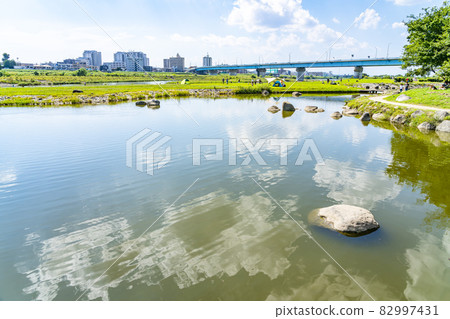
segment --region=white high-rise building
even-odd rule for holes
[[[175,72],[183,72],[185,67],[185,61],[184,57],[182,57],[177,53],[176,57],[171,57],[168,59],[164,59],[164,68],[166,69],[170,69]]]
[[[212,59],[209,55],[208,53],[207,56],[203,57],[203,66],[206,67],[212,66]]]
[[[144,52],[136,52],[130,51],[132,52],[116,52],[114,55],[114,62],[120,63],[120,62],[124,63],[126,71],[135,72],[143,72],[145,67],[149,66],[149,60]]]
[[[83,53],[83,58],[89,61],[88,65],[89,64],[91,66],[100,67],[102,64],[102,57],[101,52],[100,52],[93,50],[85,50]]]

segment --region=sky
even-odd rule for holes
[[[432,0],[273,0],[160,0],[156,1],[134,0],[99,0],[95,1],[79,0],[22,0],[8,1],[0,0],[2,11],[0,19],[0,51],[10,53],[11,57],[22,62],[33,63],[54,62],[81,56],[84,50],[96,50],[102,52],[103,63],[113,61],[113,53],[117,51],[141,51],[147,54],[151,66],[162,67],[164,58],[179,54],[186,58],[186,66],[202,65],[202,57],[208,53],[213,58],[213,64],[229,64],[324,60],[333,59],[350,59],[352,54],[357,58],[399,57],[406,42],[406,28],[402,22],[410,15],[420,13],[423,7],[440,6],[444,1]],[[385,68],[365,68],[365,72],[372,74],[388,73],[395,74],[402,73],[399,67]],[[335,70],[335,74],[352,73],[349,69]]]

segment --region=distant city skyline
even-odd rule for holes
[[[418,14],[422,7],[441,5],[444,1],[430,0],[379,0],[373,7],[368,8],[374,1],[347,0],[342,2],[331,0],[318,1],[308,0],[250,0],[200,1],[186,0],[149,2],[140,0],[108,2],[102,0],[94,2],[77,0],[89,16],[73,2],[67,2],[22,0],[8,3],[9,10],[20,15],[4,15],[0,21],[1,51],[11,53],[11,58],[30,63],[54,62],[77,56],[85,50],[95,50],[101,52],[103,62],[114,62],[113,53],[120,51],[144,52],[150,59],[152,66],[163,67],[163,60],[178,51],[185,59],[185,66],[202,66],[206,51],[214,59],[213,64],[225,64],[265,62],[309,61],[319,59],[348,59],[352,54],[356,58],[400,56],[406,41],[406,28],[402,22],[409,14]],[[387,68],[367,69],[367,73],[400,73],[400,68]],[[352,72],[348,70],[335,70],[339,73]],[[352,25],[348,32],[343,34]]]

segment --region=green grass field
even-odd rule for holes
[[[410,90],[403,94],[409,95],[412,99],[405,102],[399,102],[401,103],[418,104],[428,106],[432,106],[444,108],[450,108],[450,89],[444,90],[431,90],[428,88],[424,88],[422,89],[418,89]],[[396,102],[396,98],[401,94],[396,94],[386,98],[387,101],[391,101]]]
[[[283,76],[286,87],[274,87],[268,84],[266,80],[262,78],[262,84],[251,85],[251,81],[256,80],[256,76],[250,73],[232,76],[228,74],[208,75],[198,75],[190,73],[169,73],[117,72],[112,73],[88,72],[87,76],[74,76],[75,72],[61,71],[1,70],[0,83],[4,83],[2,88],[0,85],[0,106],[15,106],[54,105],[93,103],[93,98],[106,98],[108,102],[116,102],[166,96],[184,96],[195,95],[195,91],[209,90],[215,94],[260,94],[264,89],[273,94],[299,92],[308,94],[327,93],[358,93],[361,89],[357,86],[364,83],[393,83],[392,79],[353,79],[335,80],[336,86],[324,80],[309,80],[297,83],[294,76]],[[149,82],[154,80],[168,82],[161,85],[136,83],[120,84],[120,82]],[[189,84],[185,85],[180,84],[183,79],[190,79]],[[73,90],[82,90],[84,93],[72,94]],[[118,82],[118,85],[107,85],[111,82]],[[72,83],[64,86],[54,84],[62,84]]]
[[[74,104],[85,103],[84,97],[91,98],[108,96],[108,99],[114,102],[128,100],[127,96],[134,100],[139,99],[144,99],[149,97],[172,96],[184,96],[193,95],[195,91],[209,90],[215,92],[230,92],[230,94],[260,94],[264,90],[274,93],[291,93],[295,91],[299,91],[303,93],[356,93],[361,89],[353,87],[350,82],[336,85],[327,84],[320,81],[313,81],[297,82],[293,79],[287,79],[292,82],[286,82],[286,87],[272,87],[268,83],[251,85],[251,75],[235,77],[228,77],[229,83],[227,84],[222,82],[222,76],[217,76],[193,76],[189,84],[183,85],[179,83],[182,81],[174,81],[160,85],[131,84],[123,85],[74,85],[66,86],[6,87],[0,88],[0,105],[6,106],[23,105],[51,105],[55,101],[59,100],[63,102],[58,104]],[[84,93],[72,93],[74,90],[82,90]]]

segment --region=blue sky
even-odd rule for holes
[[[424,6],[441,5],[444,1],[430,0],[379,0],[371,7],[375,0],[323,0],[229,0],[225,1],[189,0],[146,1],[142,0],[112,1],[63,0],[57,1],[19,0],[2,4],[2,8],[8,7],[9,14],[2,13],[0,21],[0,51],[9,53],[23,62],[61,61],[65,58],[80,56],[85,49],[94,49],[102,52],[104,62],[112,61],[114,52],[122,50],[133,50],[146,52],[152,66],[162,66],[162,59],[179,53],[186,58],[186,65],[201,65],[202,57],[208,52],[213,58],[213,63],[241,63],[282,61],[301,61],[331,58],[342,59],[349,58],[353,54],[357,57],[385,57],[389,46],[389,56],[399,56],[406,41],[406,30],[401,23],[409,14],[418,14]],[[385,68],[384,72],[399,73],[399,68]],[[366,69],[367,73],[380,73],[381,69]],[[333,70],[343,73],[350,70]],[[77,6],[76,2],[80,4],[85,12]],[[102,28],[109,34],[111,38],[104,33]],[[89,14],[96,22],[91,20]]]

